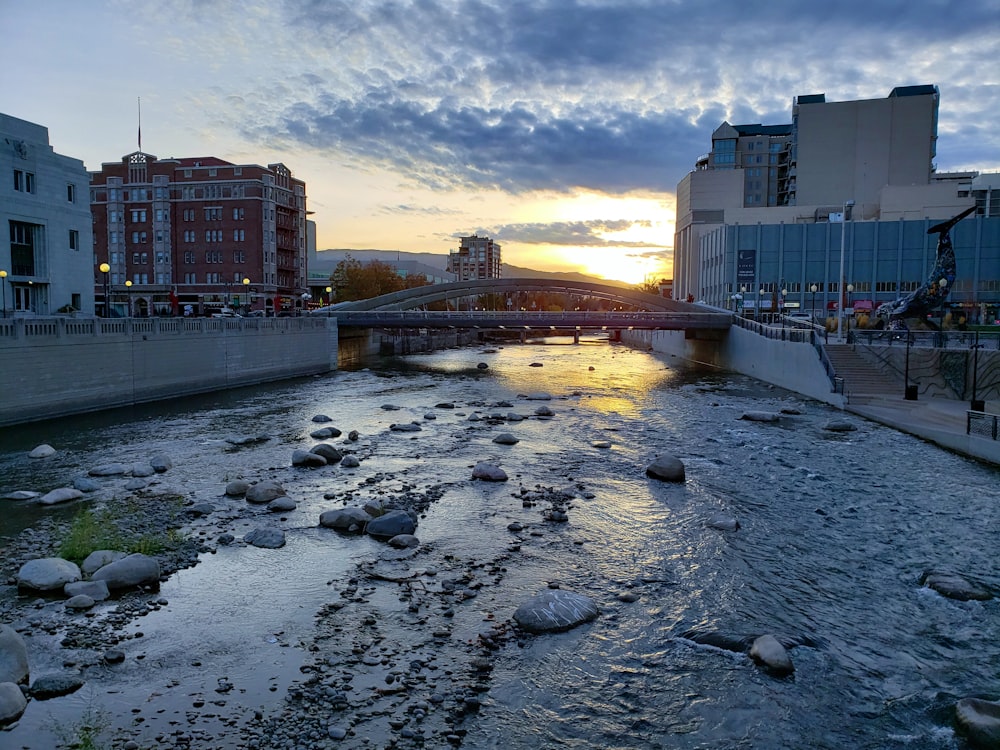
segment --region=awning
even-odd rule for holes
[[[869,311],[873,310],[875,306],[873,300],[857,300],[853,302],[853,309],[857,311]]]

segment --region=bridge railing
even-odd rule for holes
[[[355,325],[369,327],[436,327],[447,326],[464,327],[555,328],[603,328],[616,329],[639,328],[726,328],[730,323],[730,314],[714,312],[617,312],[583,311],[550,312],[528,311],[466,311],[448,312],[408,310],[398,311],[366,311],[336,310],[329,313],[342,325]]]

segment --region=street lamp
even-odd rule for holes
[[[5,292],[7,272],[6,270],[0,270],[0,293],[2,293],[2,303],[3,317],[7,318],[6,309]]]
[[[974,351],[973,373],[972,386],[971,410],[981,412],[985,410],[985,401],[977,399],[977,385],[978,363],[978,352],[982,344],[979,343],[979,331],[975,331],[975,342],[971,347]]]
[[[841,221],[842,225],[840,255],[840,269],[838,291],[838,326],[837,330],[838,338],[838,342],[843,342],[844,338],[843,330],[844,320],[845,265],[846,229],[848,209],[855,205],[854,200],[849,200],[844,203]]]
[[[814,283],[810,286],[810,290],[812,294],[811,316],[814,323],[816,318],[815,313],[815,296],[818,290],[818,285]]]
[[[788,289],[783,286],[781,290],[780,313],[784,316],[786,305]]]
[[[109,319],[110,315],[109,290],[109,278],[110,266],[107,262],[100,264],[99,269],[103,276],[104,298],[104,317]]]
[[[127,294],[127,317],[132,318],[131,293],[131,288],[134,283],[130,280],[126,280],[125,283]]]
[[[246,295],[246,303],[245,307],[249,309],[250,303],[250,294],[249,290],[250,278],[245,277],[241,280],[244,287]]]
[[[913,343],[913,336],[912,332],[907,331],[904,378],[905,385],[904,400],[917,400],[917,384],[911,386],[909,380],[909,365],[910,349]]]
[[[762,285],[759,291],[758,297],[757,314],[757,321],[761,320],[762,303],[763,297],[765,293],[765,289]]]

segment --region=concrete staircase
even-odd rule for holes
[[[853,345],[828,343],[823,346],[834,370],[836,376],[844,380],[844,391],[850,403],[855,404],[869,403],[887,399],[903,400],[904,384],[901,378],[882,372],[854,351]]]

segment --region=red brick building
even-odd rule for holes
[[[144,316],[182,314],[206,315],[228,306],[242,311],[265,310],[270,314],[302,308],[302,295],[307,292],[306,183],[295,178],[284,164],[236,165],[214,157],[161,159],[139,151],[123,157],[120,163],[103,163],[100,172],[91,172],[90,199],[93,218],[95,295],[99,314]]]

